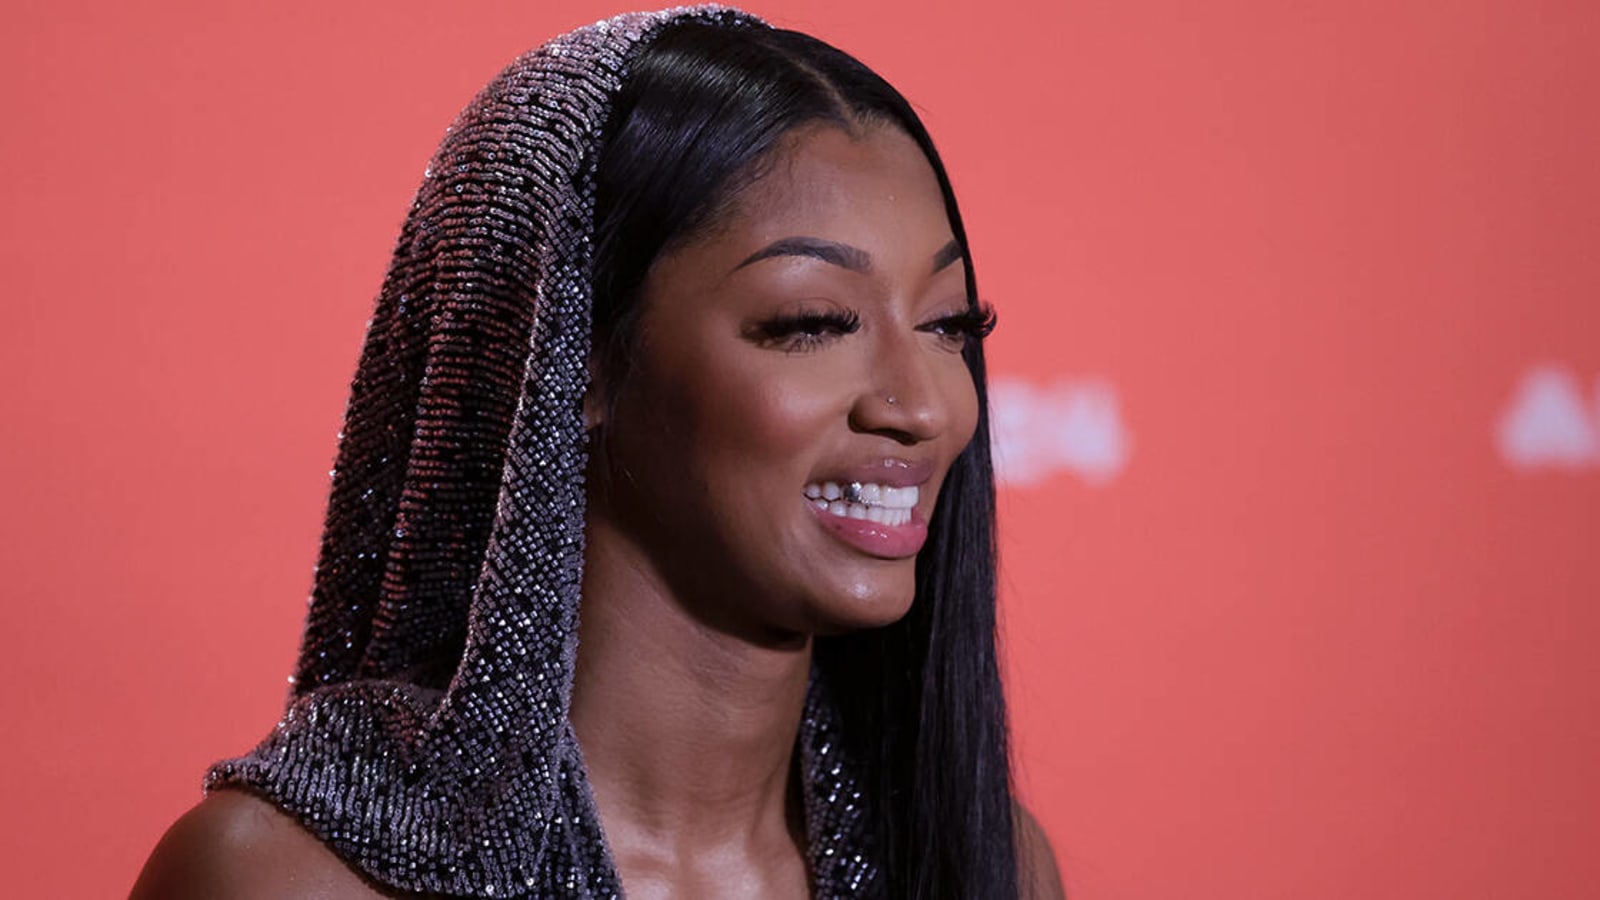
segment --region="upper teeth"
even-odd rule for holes
[[[829,482],[807,484],[804,489],[805,496],[813,500],[840,501],[874,507],[907,510],[914,508],[918,502],[919,488],[915,486],[903,487],[894,487],[871,483],[851,482],[842,484]]]
[[[820,510],[832,515],[854,519],[865,519],[889,526],[903,526],[910,522],[918,499],[919,487],[892,487],[871,483],[850,482],[842,485],[834,482],[810,483],[804,487],[805,496]]]

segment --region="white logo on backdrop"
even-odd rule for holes
[[[1568,368],[1542,364],[1531,369],[1524,374],[1508,407],[1499,420],[1496,438],[1500,454],[1512,469],[1533,470],[1544,468],[1575,470],[1600,466],[1600,389],[1593,407],[1586,402],[1577,376]]]
[[[1074,473],[1090,486],[1104,486],[1116,478],[1126,466],[1131,450],[1131,438],[1121,416],[1119,398],[1113,385],[1099,378],[1061,379],[1042,385],[1011,378],[995,378],[988,387],[996,473],[1001,481],[1014,487],[1041,483],[1062,470]]]

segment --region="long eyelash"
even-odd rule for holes
[[[860,329],[860,317],[856,312],[847,310],[824,312],[801,312],[796,314],[777,317],[762,323],[756,329],[758,338],[771,343],[791,342],[801,344],[808,344],[823,339],[826,334],[850,334]]]
[[[957,334],[967,338],[980,340],[990,335],[997,325],[997,314],[990,304],[981,303],[959,314],[943,317],[929,324],[945,329],[947,333]]]

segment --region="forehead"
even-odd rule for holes
[[[796,234],[810,234],[853,243],[896,235],[933,242],[935,249],[949,239],[951,231],[937,179],[925,155],[909,135],[894,125],[870,124],[853,134],[831,123],[802,127],[788,134],[754,180],[736,195],[714,233],[744,243],[759,243]]]

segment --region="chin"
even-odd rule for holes
[[[814,630],[816,634],[826,636],[887,626],[902,619],[909,611],[915,598],[915,582],[913,576],[904,578],[864,580],[850,584],[824,598],[815,598],[810,612],[817,625]]]

